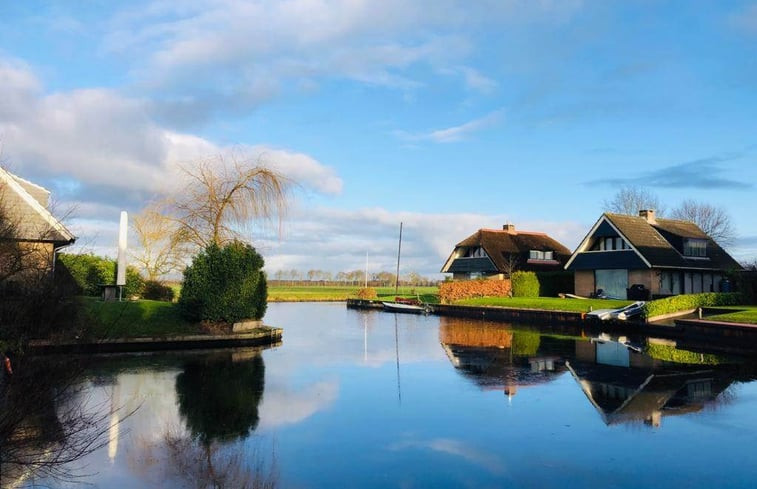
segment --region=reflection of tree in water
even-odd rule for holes
[[[199,438],[192,436],[185,436],[176,431],[167,430],[158,442],[140,442],[140,454],[134,461],[134,467],[151,486],[166,485],[172,487],[203,489],[274,489],[278,484],[278,473],[273,448],[269,457],[270,462],[265,464],[266,456],[256,446],[252,450],[244,448],[249,444],[236,443],[202,442]]]
[[[77,479],[77,470],[74,463],[108,442],[109,413],[100,406],[93,405],[81,392],[85,385],[82,381],[82,366],[76,359],[20,357],[14,364],[14,373],[10,381],[0,382],[0,486],[4,487],[22,483],[29,478],[72,480]]]
[[[134,467],[145,479],[155,479],[155,483],[168,483],[172,486],[202,489],[238,488],[251,489],[276,487],[278,478],[273,451],[268,458],[254,449],[250,452],[248,443],[241,442],[257,427],[259,421],[258,408],[264,389],[264,364],[258,350],[204,356],[186,363],[176,379],[176,389],[179,412],[188,430],[167,430],[158,442],[144,441],[140,443],[140,455],[135,461]]]
[[[239,358],[231,354],[209,356],[186,364],[183,372],[176,378],[176,389],[180,413],[192,435],[206,445],[214,441],[229,441],[249,435],[257,426],[259,420],[258,409],[264,388],[264,364],[261,356],[257,352],[251,357]]]

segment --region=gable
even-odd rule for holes
[[[76,238],[40,203],[47,201],[48,192],[43,188],[19,178],[0,168],[0,203],[6,218],[16,226],[16,239],[23,241],[51,242],[64,244],[73,242]],[[35,195],[28,192],[26,188],[30,189]]]

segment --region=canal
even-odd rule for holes
[[[64,404],[81,403],[110,423],[103,432],[102,446],[64,465],[61,473],[102,488],[185,487],[256,487],[306,488],[569,487],[635,488],[644,487],[731,488],[754,487],[757,482],[757,367],[754,352],[719,352],[654,338],[588,334],[579,329],[543,328],[468,320],[345,309],[344,304],[270,303],[265,323],[284,328],[283,344],[263,350],[248,349],[101,357],[87,364],[75,396]],[[57,487],[81,487],[76,484],[4,471],[3,487],[25,487],[34,483]],[[54,446],[61,441],[35,425],[52,421],[38,419],[27,422],[25,434]]]

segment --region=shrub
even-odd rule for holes
[[[267,295],[266,277],[262,269],[265,261],[250,245],[235,241],[221,248],[213,243],[194,258],[191,265],[185,269],[183,286],[179,304],[183,315],[189,320],[233,323],[243,319],[259,319],[265,314]]]
[[[377,299],[377,293],[375,289],[370,287],[362,288],[357,291],[357,298],[359,299],[368,300]]]
[[[710,307],[732,305],[737,305],[742,302],[742,298],[740,294],[734,293],[703,293],[699,294],[686,294],[669,297],[652,301],[645,304],[645,316],[649,318],[672,313],[689,310],[696,309],[700,307]]]
[[[145,299],[169,302],[173,301],[175,294],[172,288],[158,281],[149,280],[144,282],[142,293],[142,297]]]
[[[511,274],[512,292],[514,297],[539,297],[540,293],[540,287],[538,278],[534,272],[518,271]]]
[[[58,259],[58,264],[63,266],[76,284],[78,294],[89,296],[99,296],[101,292],[101,285],[110,284],[115,284],[116,278],[116,261],[111,259],[89,254],[59,254]],[[143,279],[135,267],[127,266],[126,281],[123,294],[127,297],[141,294],[143,283]]]
[[[450,303],[468,298],[481,297],[509,297],[511,290],[511,284],[509,280],[469,280],[467,281],[445,282],[440,284],[439,291],[439,295],[441,303]]]

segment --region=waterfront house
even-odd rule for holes
[[[720,246],[694,223],[689,221],[656,218],[654,210],[641,210],[638,216],[603,213],[566,263],[565,269],[574,272],[575,290],[576,295],[588,296],[602,290],[608,297],[640,299],[647,298],[641,296],[661,296],[726,290],[723,280],[727,272],[741,269],[740,265]]]
[[[492,229],[481,229],[457,244],[442,268],[440,273],[452,273],[455,280],[479,278],[506,279],[510,273],[517,270],[530,271],[560,271],[570,255],[570,250],[560,243],[546,234],[540,232],[516,231],[514,224],[505,224],[502,230]]]
[[[48,209],[50,192],[46,189],[0,168],[0,269],[0,278],[11,279],[28,272],[33,271],[47,274],[53,272],[55,264],[55,255],[58,250],[75,242],[76,237],[54,217]]]

